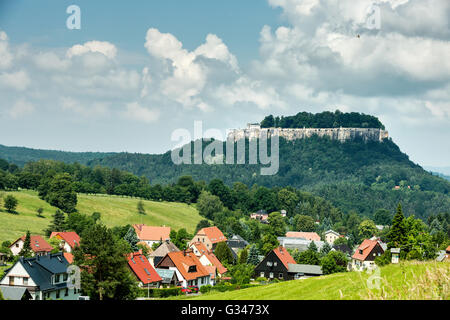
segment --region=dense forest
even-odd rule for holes
[[[385,129],[384,125],[380,122],[378,118],[373,116],[355,112],[347,113],[343,113],[338,110],[334,112],[335,113],[327,111],[315,114],[304,112],[299,112],[297,115],[284,117],[285,116],[275,117],[272,115],[266,116],[261,123],[261,127],[264,128],[276,127],[281,128],[337,128],[341,127],[346,128],[374,128]]]

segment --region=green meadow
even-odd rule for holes
[[[397,265],[389,265],[379,269],[380,273],[349,272],[298,280],[289,281],[221,293],[210,293],[203,295],[192,297],[193,300],[362,300],[374,300],[378,299],[395,300],[401,300],[416,299],[420,300],[439,299],[448,300],[450,297],[449,293],[450,279],[450,262],[417,262],[411,261],[401,263]]]
[[[193,233],[197,224],[202,218],[198,213],[194,206],[180,203],[160,202],[147,201],[143,200],[146,215],[140,215],[137,211],[137,204],[139,199],[135,198],[104,195],[94,195],[78,194],[78,200],[77,209],[80,213],[89,214],[96,212],[101,212],[101,220],[106,226],[111,227],[140,223],[157,226],[169,226],[177,230],[184,227],[188,232]],[[33,234],[38,234],[42,235],[52,220],[52,216],[57,208],[51,206],[46,202],[40,199],[35,191],[25,190],[14,192],[4,192],[0,193],[0,197],[11,194],[18,199],[18,205],[16,209],[17,214],[7,213],[3,206],[3,202],[0,198],[0,242],[6,240],[13,241],[25,234],[28,229]],[[44,218],[39,218],[36,211],[40,206],[44,209],[43,214]]]

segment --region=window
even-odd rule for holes
[[[271,261],[267,261],[267,266],[271,267],[273,264]]]
[[[63,282],[67,282],[68,278],[68,274],[63,274]]]
[[[265,276],[264,272],[260,272],[260,277],[264,277]]]
[[[275,262],[272,264],[276,267],[277,266],[277,262]]]
[[[15,248],[19,248],[19,244],[17,242],[15,246],[17,247]]]
[[[14,286],[14,282],[15,278],[14,276],[9,276],[9,284],[10,286]]]
[[[66,298],[69,294],[69,291],[66,287],[65,292],[65,293]]]
[[[272,279],[274,276],[273,272],[270,272],[269,277]]]
[[[60,281],[60,275],[58,274],[56,275],[55,276],[55,283],[59,283]]]
[[[279,279],[283,279],[283,273],[279,273]]]
[[[191,266],[189,266],[188,272],[197,272],[197,269],[195,265]]]
[[[361,254],[363,254],[363,250],[360,249],[359,252]]]
[[[23,285],[26,286],[28,285],[28,277],[24,277],[23,280]]]

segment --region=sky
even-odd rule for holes
[[[203,129],[217,129],[224,133],[228,129],[245,127],[248,122],[260,122],[266,115],[287,116],[303,111],[316,112],[340,110],[344,112],[360,112],[377,116],[384,123],[392,138],[413,161],[423,166],[450,167],[450,0],[233,0],[97,1],[81,0],[0,0],[0,144],[69,151],[85,151],[161,153],[171,149],[178,143],[170,139],[175,130],[185,128],[194,134],[194,121],[202,121]],[[73,13],[66,10],[71,4],[80,7],[80,29],[69,29],[66,23]]]

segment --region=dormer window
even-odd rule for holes
[[[192,265],[194,266],[189,266],[188,272],[190,273],[194,272],[198,272],[197,271],[196,265]]]
[[[363,254],[363,250],[360,249],[359,252],[359,254]]]

